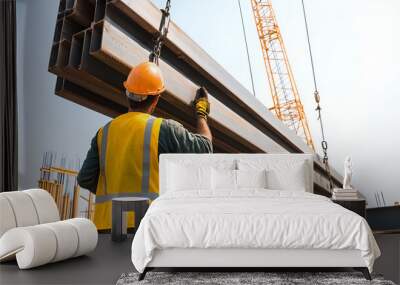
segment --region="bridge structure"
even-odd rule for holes
[[[162,13],[150,0],[60,0],[49,63],[49,71],[57,75],[55,94],[110,117],[114,117],[127,112],[127,103],[123,86],[123,82],[132,67],[148,59],[153,46],[155,36],[157,35]],[[229,153],[314,153],[314,193],[330,196],[328,175],[319,156],[295,133],[274,116],[268,109],[175,24],[171,20],[168,36],[164,43],[159,64],[166,80],[166,90],[160,99],[155,115],[177,120],[190,130],[195,131],[195,118],[191,104],[199,86],[205,86],[210,94],[211,110],[209,122],[213,137],[214,151]],[[342,178],[335,170],[331,169],[332,179],[335,187],[341,187]]]

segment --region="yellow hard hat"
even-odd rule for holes
[[[151,62],[145,62],[138,65],[131,70],[128,76],[126,81],[124,82],[124,86],[128,92],[140,96],[157,95],[161,93],[165,90],[164,78],[160,69],[155,63]]]

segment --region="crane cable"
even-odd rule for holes
[[[241,18],[242,27],[245,44],[246,48],[247,58],[249,69],[252,86],[253,93],[254,97],[256,95],[255,91],[254,82],[253,76],[251,63],[250,59],[248,46],[246,32],[243,17],[242,10],[240,2],[240,0],[237,0],[238,4]]]
[[[167,36],[170,22],[170,12],[169,12],[171,5],[170,0],[166,0],[166,5],[164,9],[161,9],[162,15],[159,27],[157,39],[156,37],[154,44],[153,49],[149,56],[149,61],[154,63],[159,64],[159,58],[161,54],[161,49],[165,40]]]
[[[326,171],[328,175],[329,185],[331,193],[333,189],[333,184],[328,158],[328,145],[327,141],[325,137],[324,127],[321,113],[320,98],[319,92],[317,86],[316,76],[315,72],[314,63],[312,52],[309,32],[306,12],[304,2],[304,0],[301,0],[304,20],[306,31],[308,46],[309,53],[312,70],[313,79],[314,85],[314,98],[317,105],[315,110],[317,111],[318,115],[318,119],[320,123],[320,126],[322,138],[321,145],[323,152],[323,162]]]

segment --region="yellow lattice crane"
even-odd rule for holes
[[[268,79],[274,107],[270,108],[281,121],[291,129],[295,130],[298,135],[304,139],[308,146],[315,150],[311,134],[303,106],[301,102],[297,88],[280,31],[271,2],[271,0],[251,0],[253,13],[263,54],[264,61],[268,76]]]

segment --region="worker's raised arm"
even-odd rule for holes
[[[181,124],[173,120],[169,119],[164,119],[161,124],[159,136],[159,147],[158,145],[159,154],[166,153],[213,153],[213,148],[211,140],[201,134],[193,133],[189,131]]]
[[[212,142],[212,135],[207,122],[207,118],[209,114],[210,110],[210,104],[208,100],[208,94],[207,90],[203,87],[202,87],[198,89],[194,102],[194,105],[197,118],[197,133],[207,138]]]
[[[212,135],[208,125],[206,119],[202,117],[198,117],[197,120],[197,128],[196,132],[201,135],[205,137],[211,142],[212,142]]]

